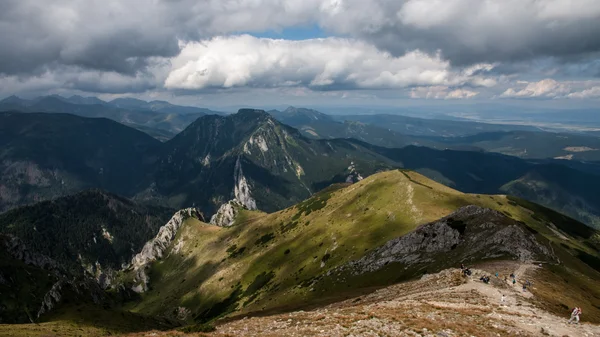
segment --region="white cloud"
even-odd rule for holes
[[[561,97],[567,94],[571,91],[571,87],[568,84],[562,83],[552,79],[545,79],[540,81],[528,83],[524,88],[520,89],[510,88],[500,95],[500,97],[507,98],[554,98]]]
[[[471,98],[479,94],[479,92],[467,90],[465,89],[457,89],[448,93],[448,94],[445,99],[464,99]]]
[[[410,97],[416,99],[466,99],[471,98],[479,94],[479,92],[469,90],[465,89],[456,89],[452,90],[446,86],[431,86],[429,87],[419,87],[411,89],[410,93]]]
[[[600,98],[600,86],[596,86],[580,91],[574,92],[567,95],[566,97],[571,98],[585,99],[594,98]]]
[[[352,39],[330,38],[295,41],[258,38],[247,35],[220,37],[209,40],[184,44],[180,55],[172,59],[172,69],[165,82],[165,87],[172,89],[200,90],[208,88],[304,86],[317,90],[398,88],[434,85],[454,86],[468,84],[476,86],[494,86],[495,80],[484,75],[494,67],[488,64],[476,65],[463,70],[452,68],[448,61],[444,60],[438,55],[429,55],[416,50],[399,57],[394,57],[366,43]]]

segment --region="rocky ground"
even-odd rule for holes
[[[556,336],[586,337],[600,336],[600,326],[583,322],[578,325],[567,325],[568,314],[564,317],[559,317],[533,305],[532,295],[529,291],[523,292],[520,282],[514,286],[503,276],[514,272],[519,280],[533,279],[536,265],[507,262],[492,264],[476,269],[470,279],[463,278],[458,269],[449,269],[436,274],[423,276],[420,280],[396,285],[381,289],[373,293],[310,311],[297,311],[262,317],[250,317],[223,323],[210,333],[198,333],[197,336],[431,336],[440,337],[463,336]],[[160,332],[156,331],[128,335],[129,337],[152,336],[191,336],[180,332]],[[491,275],[491,282],[486,284],[478,280],[483,275]],[[494,275],[495,271],[500,273],[498,279]],[[502,294],[506,297],[502,303]]]

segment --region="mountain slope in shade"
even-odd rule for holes
[[[129,263],[134,255],[141,250],[145,243],[152,238],[171,216],[173,211],[166,208],[142,206],[117,196],[97,190],[90,190],[78,194],[19,208],[0,214],[0,301],[2,323],[36,321],[44,315],[53,311],[59,305],[73,303],[99,304],[109,299],[109,295],[104,289],[111,288],[116,298],[128,293],[117,286],[116,272]]]
[[[148,167],[153,161],[153,155],[158,149],[160,142],[141,132],[107,119],[91,119],[65,114],[35,113],[15,113],[5,112],[0,114],[0,211],[20,205],[53,198],[77,192],[90,187],[102,188],[123,195],[133,195],[149,183],[146,174]]]

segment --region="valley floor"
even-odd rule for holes
[[[469,278],[462,277],[459,269],[448,269],[436,274],[424,275],[420,280],[403,283],[380,289],[370,294],[330,305],[314,310],[298,311],[259,317],[248,317],[217,324],[216,331],[209,333],[185,333],[177,331],[150,331],[124,335],[128,337],[165,336],[428,336],[442,337],[463,336],[556,336],[586,337],[600,336],[600,325],[585,323],[585,311],[580,325],[567,325],[569,310],[561,317],[540,308],[535,296],[537,282],[541,268],[533,264],[521,264],[514,262],[495,262],[477,267]],[[25,334],[7,330],[8,326],[0,326],[0,336],[64,336],[81,334],[87,336],[106,334],[101,331],[65,331],[61,329],[44,331],[43,324]],[[530,279],[533,283],[532,291],[523,292],[520,282],[513,286],[509,279],[504,278],[514,272],[518,281]],[[485,284],[478,279],[484,275],[491,275],[490,284]],[[505,301],[500,301],[504,293]],[[498,271],[499,277],[493,276]]]
[[[337,303],[315,310],[293,312],[261,317],[248,317],[218,325],[215,332],[199,335],[214,336],[437,336],[558,336],[585,337],[600,336],[600,326],[583,322],[578,325],[567,325],[569,310],[565,310],[565,316],[559,317],[534,305],[534,296],[529,290],[523,292],[520,282],[514,286],[504,276],[514,272],[517,280],[532,280],[534,294],[536,287],[536,270],[539,266],[510,262],[500,262],[481,266],[467,279],[462,277],[459,269],[446,270],[436,274],[423,276],[420,280],[383,288],[371,294]],[[177,332],[145,332],[127,337],[190,335]],[[490,275],[492,279],[488,285],[478,280],[484,275]],[[499,271],[498,279],[493,275]],[[507,297],[501,302],[502,294]],[[581,319],[585,320],[585,312]]]

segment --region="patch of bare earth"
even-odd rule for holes
[[[600,336],[600,326],[587,323],[576,325],[567,325],[567,317],[558,317],[533,305],[532,293],[522,291],[521,281],[529,277],[528,271],[537,267],[531,264],[522,264],[510,262],[488,264],[473,270],[473,276],[464,279],[458,269],[445,270],[437,274],[423,276],[420,280],[399,284],[381,289],[370,294],[330,305],[316,310],[291,312],[261,317],[250,317],[217,325],[216,332],[195,334],[199,336],[412,336],[445,337],[454,336],[557,336],[585,337]],[[147,332],[130,336],[191,336],[178,332]],[[519,281],[514,287],[507,276],[515,272]],[[491,282],[486,284],[478,280],[482,275],[491,275]]]

